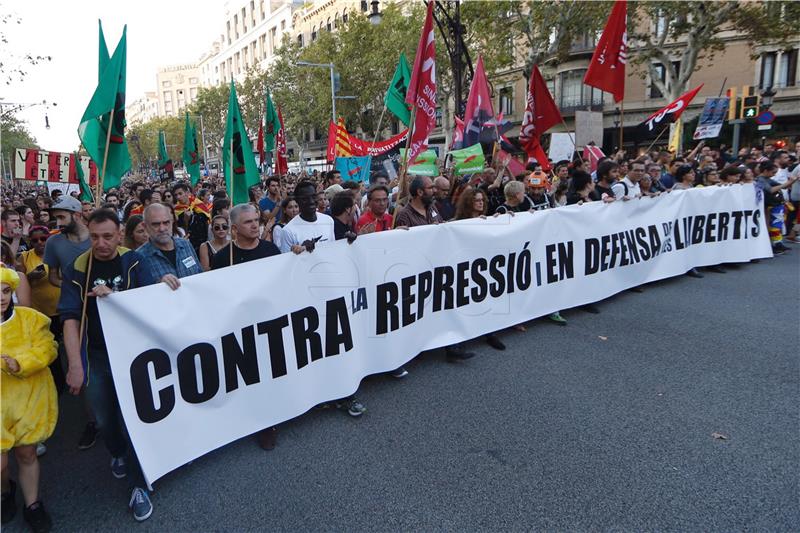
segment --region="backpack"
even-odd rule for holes
[[[202,244],[208,239],[208,228],[209,224],[208,217],[204,214],[193,212],[188,225],[189,239],[192,245],[195,249],[197,251]]]

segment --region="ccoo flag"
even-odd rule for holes
[[[427,149],[429,135],[435,126],[436,110],[436,95],[435,52],[433,20],[433,12],[434,2],[428,2],[426,17],[420,37],[406,97],[406,102],[414,107],[413,125],[408,154],[408,164],[412,163],[418,155]]]
[[[223,147],[223,160],[227,191],[232,200],[233,205],[249,202],[249,188],[259,183],[260,177],[247,131],[242,120],[234,83],[231,80],[228,109]]]
[[[627,59],[627,9],[626,0],[616,0],[603,32],[599,40],[584,78],[584,84],[588,85],[613,94],[615,102],[620,102],[624,96],[625,70]]]
[[[182,156],[185,168],[191,177],[191,182],[194,187],[201,177],[200,170],[199,156],[196,127],[190,121],[188,111],[185,115],[184,141],[183,152]]]
[[[100,178],[104,190],[119,186],[122,176],[130,170],[131,162],[127,144],[124,136],[125,120],[126,52],[126,34],[126,26],[113,55],[108,61],[100,76],[97,87],[84,113],[78,128],[78,135],[88,154],[100,170]],[[103,40],[100,45],[100,58],[105,45]]]
[[[410,123],[411,106],[406,102],[406,98],[410,77],[410,70],[404,53],[401,53],[393,78],[387,92],[384,100],[386,108],[394,114],[407,127]]]
[[[519,139],[521,145],[530,158],[535,158],[542,166],[545,171],[549,171],[549,163],[540,143],[541,135],[553,126],[563,120],[559,110],[554,101],[536,64],[534,65],[531,74],[526,107],[522,122]]]
[[[681,115],[704,85],[703,84],[682,95],[665,107],[660,109],[651,115],[642,123],[637,126],[642,134],[647,135],[651,133],[663,122],[668,124],[677,121]]]

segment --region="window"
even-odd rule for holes
[[[241,8],[241,13],[242,23],[243,33],[247,33],[247,25],[246,8],[242,7],[244,8]]]
[[[333,26],[334,29],[338,26],[340,25],[339,18],[339,13],[337,12],[334,17]]]
[[[761,68],[759,88],[762,89],[767,89],[773,86],[776,57],[776,52],[772,52],[763,54],[761,60]]]
[[[347,23],[348,19],[348,15],[345,9],[342,14],[342,23],[345,24]]]
[[[328,17],[326,26],[326,30],[329,32],[332,30],[331,21],[330,17]]]
[[[171,81],[167,80],[163,81],[162,82],[162,86],[163,88],[167,88],[171,87]]]
[[[277,29],[273,27],[270,31],[269,38],[269,52],[270,54],[274,54],[275,50],[275,48]]]
[[[189,83],[192,84],[197,84],[198,82],[198,78],[194,77],[190,77],[189,79]]]
[[[792,87],[796,85],[798,54],[800,50],[795,49],[784,51],[782,56],[780,68],[778,74],[778,87]]]
[[[583,79],[586,69],[579,69],[560,73],[561,89],[559,100],[561,109],[572,108],[577,108],[602,105],[602,91],[583,84]]]
[[[286,21],[284,20],[282,21],[281,22],[281,31],[284,32],[286,28]]]
[[[655,31],[656,37],[661,37],[667,30],[668,26],[668,22],[663,10],[659,9],[655,25]]]
[[[303,36],[302,34],[298,34],[297,37],[297,42],[300,47],[303,47],[304,45],[304,41]]]
[[[317,36],[317,29],[315,25],[312,29],[311,36],[311,41],[313,42],[316,40]]]
[[[442,111],[441,107],[437,107],[435,113],[435,127],[440,128],[442,127]]]
[[[266,17],[266,13],[264,0],[260,0],[260,10],[261,18],[262,22]]]
[[[233,22],[234,34],[234,38],[237,39],[239,38],[238,25],[238,15],[234,15]]]
[[[251,24],[252,27],[254,27],[256,22],[256,14],[255,1],[251,0],[250,3]]]
[[[197,87],[193,87],[189,89],[190,99],[190,101],[192,101],[196,100],[198,91],[198,89]]]
[[[655,64],[655,69],[658,77],[661,81],[667,83],[668,89],[669,87],[666,78],[666,72],[663,64]],[[661,98],[664,96],[652,80],[651,81],[649,95],[650,98]],[[680,69],[680,63],[680,61],[673,62],[673,67],[677,73]]]
[[[231,42],[231,25],[230,21],[227,21],[227,42],[230,46]]]
[[[504,87],[499,89],[499,110],[503,115],[508,116],[512,115],[514,111],[513,106],[513,87]]]
[[[368,2],[365,0],[361,0],[360,4],[362,13],[363,12],[367,12],[369,8],[368,7]]]

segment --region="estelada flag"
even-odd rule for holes
[[[453,131],[453,137],[451,143],[450,150],[455,150],[463,148],[464,133],[464,129],[465,125],[463,121],[456,116],[455,117],[455,127]]]
[[[481,132],[485,124],[494,117],[493,105],[485,72],[482,57],[479,56],[466,105],[464,119],[464,134],[462,146],[466,146],[470,147],[480,141]]]
[[[598,164],[600,158],[605,157],[605,155],[599,147],[593,144],[589,144],[584,147],[583,158],[585,161],[589,161],[590,165],[590,168],[592,172],[596,171]]]
[[[535,64],[532,69],[527,97],[526,109],[523,117],[519,139],[521,145],[529,157],[535,158],[542,166],[545,171],[549,171],[549,163],[540,141],[541,135],[550,128],[563,120],[559,110],[552,97],[537,66]]]
[[[668,124],[677,120],[688,106],[703,86],[703,83],[701,85],[682,95],[665,107],[660,109],[651,115],[642,123],[638,127],[643,133],[648,134],[653,132],[657,127],[663,123]]]
[[[627,58],[627,0],[616,0],[601,36],[599,40],[584,78],[584,84],[600,89],[613,95],[616,103],[620,102],[624,98],[625,69]]]
[[[429,135],[435,126],[436,110],[436,94],[435,53],[433,19],[433,10],[434,2],[428,2],[426,17],[420,37],[406,97],[406,102],[414,106],[413,127],[410,145],[408,152],[408,165],[412,163],[418,155],[427,149]]]

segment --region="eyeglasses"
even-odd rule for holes
[[[31,243],[36,242],[44,242],[50,237],[46,236],[36,238],[32,237],[29,239]]]
[[[229,226],[227,225],[214,225],[212,229],[216,231],[223,230],[227,231],[229,228]]]

